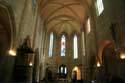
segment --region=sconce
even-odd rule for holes
[[[101,66],[100,62],[97,62],[96,66],[98,67],[102,67]]]
[[[33,64],[32,61],[31,63],[30,61],[29,66],[31,66],[32,68]]]
[[[120,55],[120,59],[125,59],[125,53],[121,52]]]
[[[11,49],[9,51],[9,55],[14,56],[16,56],[16,51]]]
[[[118,59],[124,60],[125,58],[125,49],[123,48],[119,48],[115,49],[117,56]]]

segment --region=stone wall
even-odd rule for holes
[[[12,22],[13,23],[14,23],[14,28],[13,28],[13,24],[12,24],[12,28],[15,30],[12,31],[16,31],[11,33],[12,35],[12,39],[14,40],[12,40],[14,44],[11,45],[13,46],[9,46],[16,49],[17,49],[20,44],[24,41],[24,37],[25,39],[28,35],[30,37],[31,47],[33,43],[34,29],[35,29],[36,17],[36,9],[33,9],[32,4],[32,0],[0,0],[0,3],[3,4],[4,4],[10,7],[9,9],[12,9],[12,11],[8,10],[9,14],[15,19],[11,19],[11,16],[10,19]],[[15,61],[15,57],[9,56],[8,55],[6,56],[5,57],[4,63],[5,62],[3,65],[5,66],[1,69],[5,69],[4,70],[2,73],[4,74],[4,77],[3,82],[6,83],[11,83],[12,81],[13,76],[12,78],[12,76],[14,71],[13,70],[15,62],[13,61]],[[29,76],[30,74],[29,79],[30,82],[32,79],[31,80],[32,76],[30,71]]]
[[[125,15],[124,7],[125,9],[124,2],[123,0],[116,1],[112,0],[108,1],[110,0],[103,0],[104,6],[104,10],[100,16],[96,16],[95,12],[94,14],[93,14],[94,19],[93,23],[95,23],[96,33],[97,42],[97,46],[98,52],[101,50],[98,50],[102,47],[100,46],[104,46],[102,44],[103,41],[109,41],[117,47],[115,48],[123,48],[124,50],[125,46],[124,48],[125,37],[124,36],[125,30],[124,25],[125,27],[125,19],[124,15]],[[125,68],[121,68],[121,67],[123,64],[123,63],[122,61],[119,65],[115,65],[115,67],[111,67],[110,70],[112,70],[113,73],[111,74],[114,75],[119,76],[123,78],[124,80],[123,76],[124,78],[123,74],[120,73],[123,72],[123,73],[125,72],[121,70]],[[113,27],[115,31],[116,37],[116,42],[113,38],[111,31],[112,23],[113,25]],[[117,71],[122,71],[119,73],[114,73]],[[118,61],[115,63],[119,63],[119,59]],[[116,69],[119,68],[118,70]],[[95,9],[93,10],[95,11]],[[114,70],[115,69],[117,70]]]

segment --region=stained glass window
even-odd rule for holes
[[[62,66],[61,69],[61,73],[63,73],[64,68]]]
[[[67,68],[65,66],[65,74],[67,74]]]
[[[52,32],[50,35],[50,39],[49,52],[49,57],[52,57],[53,53],[53,45],[54,37]]]
[[[73,42],[74,50],[74,59],[77,59],[78,57],[78,51],[77,40],[77,36],[75,34]]]
[[[32,0],[32,5],[33,11],[35,8],[36,4],[36,0]]]
[[[61,65],[58,70],[59,72],[58,71],[59,77],[64,78],[66,78],[67,74],[68,70],[67,72],[67,67],[65,65]]]
[[[65,56],[65,54],[66,50],[65,52],[66,46],[66,39],[64,35],[62,35],[61,40],[61,56]]]

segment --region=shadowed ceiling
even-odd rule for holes
[[[86,18],[88,13],[88,7],[91,6],[91,0],[41,0],[40,4],[40,8],[41,12],[40,11],[41,17],[44,23],[44,27],[46,27],[48,31],[52,31],[57,33],[58,34],[66,33],[66,34],[70,35],[74,33],[75,33],[79,34],[81,31],[81,29],[85,23]]]

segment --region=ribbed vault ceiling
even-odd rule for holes
[[[57,33],[58,34],[66,33],[66,34],[70,35],[74,33],[79,33],[81,32],[81,28],[82,28],[85,22],[86,17],[87,17],[88,8],[91,4],[91,0],[41,0],[40,7],[41,13],[40,11],[41,16],[41,20],[42,19],[44,23],[44,27],[47,28],[48,31],[53,31]]]

